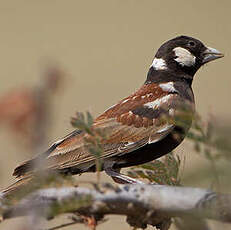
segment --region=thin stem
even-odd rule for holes
[[[48,230],[54,230],[62,228],[76,224],[80,223],[76,221],[72,222],[71,222],[64,224],[60,225],[47,229]]]

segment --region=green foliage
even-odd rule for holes
[[[229,141],[229,137],[231,128],[227,126],[225,127],[219,127],[214,119],[211,115],[207,122],[203,122],[200,116],[197,114],[194,119],[192,126],[187,136],[188,140],[193,143],[195,151],[206,159],[210,162],[212,178],[217,186],[220,187],[220,180],[219,176],[218,167],[219,160],[230,160],[231,156],[231,142]]]
[[[197,114],[193,122],[192,127],[189,132],[187,136],[188,139],[193,142],[196,152],[203,154],[208,160],[212,160],[220,158],[226,158],[230,159],[231,157],[231,144],[229,140],[230,129],[227,130],[227,126],[222,128],[217,126],[215,120],[215,119],[210,118],[207,123],[203,122],[200,116]]]
[[[100,158],[103,152],[102,142],[106,139],[106,135],[105,134],[102,130],[98,128],[94,128],[93,124],[94,120],[92,116],[89,112],[88,113],[87,111],[85,116],[84,113],[77,112],[75,117],[71,119],[71,123],[74,127],[83,131],[87,133],[89,135],[84,139],[85,141],[85,146],[88,150],[96,159],[96,166],[98,182],[99,182],[99,173],[101,170],[101,163]]]
[[[147,179],[149,182],[154,183],[169,185],[180,185],[179,170],[181,161],[178,155],[174,155],[173,153],[168,154],[162,158],[142,165],[139,165],[135,167],[133,167],[131,171],[128,171],[128,175],[137,178]]]
[[[80,130],[84,131],[90,135],[93,135],[92,129],[93,121],[94,120],[92,116],[89,112],[86,112],[86,115],[83,114],[85,113],[77,112],[75,117],[72,117],[71,119],[71,123],[74,128],[78,128]]]

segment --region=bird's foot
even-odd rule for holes
[[[115,171],[115,170],[111,168],[106,168],[108,169],[105,169],[106,174],[110,176],[116,183],[121,184],[145,184],[145,183],[137,179],[132,178],[123,174],[119,173],[120,170]]]

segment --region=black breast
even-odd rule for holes
[[[174,130],[161,140],[157,142],[152,144],[148,144],[132,152],[122,155],[124,156],[119,156],[115,157],[114,162],[113,168],[119,168],[128,167],[145,163],[156,159],[170,152],[178,146],[183,140],[187,131],[179,127],[175,127]]]

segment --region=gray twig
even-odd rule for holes
[[[127,220],[130,225],[143,228],[148,224],[156,226],[172,217],[180,217],[207,218],[217,220],[224,222],[231,222],[231,195],[216,193],[210,190],[196,188],[168,186],[162,185],[140,185],[124,185],[112,190],[99,191],[81,187],[50,188],[37,191],[21,201],[15,206],[6,208],[3,213],[3,219],[19,216],[30,215],[31,211],[35,209],[40,210],[39,213],[43,213],[44,217],[48,218],[52,218],[61,213],[70,213],[77,212],[82,215],[89,216],[94,216],[99,219],[108,214],[118,214],[127,216]]]

